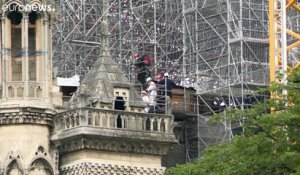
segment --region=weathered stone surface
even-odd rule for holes
[[[0,113],[0,125],[4,125],[21,124],[38,124],[52,126],[53,124],[52,117],[53,119],[53,114],[49,113],[42,113],[42,111],[46,111],[42,109],[20,108],[11,108],[10,111],[14,111],[16,112],[11,112],[7,111],[6,113]],[[34,112],[37,111],[39,112]]]
[[[95,129],[87,127],[72,128],[68,133],[58,136],[60,142],[53,141],[57,146],[60,154],[65,154],[76,151],[83,150],[97,150],[113,152],[127,152],[139,154],[150,155],[157,155],[161,156],[166,154],[169,148],[171,143],[174,143],[174,141],[166,136],[163,136],[159,134],[154,134],[150,135],[143,133],[136,133],[129,131],[125,132],[123,131],[111,130],[113,131]]]
[[[101,174],[162,175],[164,170],[161,164],[161,157],[166,154],[171,144],[176,142],[173,132],[173,116],[169,115],[141,113],[144,107],[136,91],[113,61],[109,54],[108,31],[106,22],[102,20],[102,41],[103,49],[101,54],[74,97],[77,101],[79,109],[62,109],[62,97],[58,87],[52,86],[52,65],[51,34],[50,27],[55,17],[56,12],[37,12],[37,15],[27,11],[21,14],[13,12],[18,21],[14,21],[7,13],[2,13],[1,24],[3,34],[1,40],[3,53],[1,59],[0,94],[0,175],[23,174],[45,174],[49,175],[60,174]],[[1,0],[0,6],[13,4],[21,6],[36,3],[40,5],[56,5],[50,0],[35,0],[15,1]],[[115,108],[118,97],[122,97],[124,110]],[[21,45],[20,53],[11,53],[18,49],[12,47]],[[33,49],[34,54],[28,54],[29,48]],[[34,34],[28,34],[32,28]],[[22,31],[13,33],[14,29]],[[33,39],[36,44],[30,45]],[[66,111],[58,114],[58,110]]]
[[[64,175],[75,175],[87,173],[95,174],[100,175],[116,174],[129,175],[163,175],[164,169],[165,168],[154,168],[146,167],[128,166],[120,165],[106,164],[86,162],[70,166],[61,167],[61,174]]]

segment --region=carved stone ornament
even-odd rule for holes
[[[52,126],[53,124],[52,119],[53,115],[49,114],[33,112],[13,112],[11,113],[0,113],[0,125],[20,124],[40,124]]]
[[[163,175],[164,173],[164,168],[152,168],[146,167],[128,166],[122,165],[104,164],[92,163],[88,162],[85,162],[81,163],[69,166],[65,166],[60,169],[62,174],[74,175],[83,174],[91,174],[104,175],[113,174],[132,175]]]
[[[35,153],[36,156],[47,156],[47,152],[46,152],[44,147],[43,146],[39,146],[36,152]]]
[[[69,141],[63,142],[59,145],[58,144],[58,149],[61,155],[62,154],[66,154],[72,152],[83,150],[91,150],[108,151],[113,152],[132,153],[148,155],[152,155],[161,156],[166,154],[170,146],[169,144],[157,142],[151,142],[149,141],[147,142],[127,140],[115,140],[99,138],[100,139],[94,138],[80,138],[78,139],[73,139]]]

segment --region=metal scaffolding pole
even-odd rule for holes
[[[57,70],[57,76],[68,77],[77,74],[83,79],[88,70],[98,58],[101,47],[100,32],[101,22],[106,16],[109,26],[110,52],[114,60],[125,73],[130,82],[138,85],[137,74],[134,66],[135,60],[132,54],[150,55],[152,59],[152,65],[149,69],[152,77],[161,72],[168,72],[170,76],[177,84],[184,87],[184,109],[188,106],[186,98],[188,87],[194,88],[197,92],[197,103],[196,107],[198,112],[197,131],[196,156],[201,154],[203,148],[230,139],[233,135],[234,124],[224,121],[218,125],[212,126],[208,125],[206,121],[212,114],[221,112],[228,108],[248,109],[252,104],[261,101],[260,97],[253,93],[258,88],[268,86],[270,81],[275,80],[275,73],[280,65],[286,65],[285,70],[290,71],[295,67],[299,67],[300,50],[299,3],[295,0],[282,1],[278,0],[270,0],[271,5],[265,0],[145,0],[56,0],[56,4],[60,10],[58,20],[53,26],[54,55],[53,63]],[[287,61],[276,58],[286,55]],[[277,18],[276,14],[283,16],[286,12],[286,18]],[[194,146],[189,142],[189,149]],[[270,32],[269,29],[269,14],[270,18]],[[286,47],[279,43],[286,43]],[[269,33],[271,42],[269,43]],[[102,5],[107,4],[106,8]]]
[[[299,3],[295,0],[284,1],[280,0],[270,0],[269,12],[270,14],[270,30],[269,28],[270,34],[270,81],[280,81],[285,84],[287,83],[287,74],[295,68],[300,66],[300,58],[299,54],[300,52],[299,21],[299,16],[300,8]],[[278,73],[283,74],[283,78],[280,80],[277,79]]]
[[[198,116],[200,123],[198,126],[198,155],[201,150],[199,147],[204,147],[228,140],[233,136],[232,130],[240,124],[232,124],[225,120],[220,123],[219,128],[216,126],[208,126],[205,121],[210,115],[224,111],[227,108],[236,108],[243,109],[248,108],[251,104],[259,101],[258,97],[253,94],[256,89],[269,85],[268,72],[268,18],[268,14],[267,2],[262,0],[258,1],[246,0],[234,0],[230,1],[222,0],[214,0],[210,1],[200,0],[183,0],[183,17],[184,23],[183,30],[185,35],[183,46],[186,50],[184,50],[183,57],[186,63],[186,72],[193,72],[196,79],[196,88],[199,99],[199,106],[202,106],[199,112]]]
[[[98,56],[101,45],[98,31],[104,14],[108,15],[110,27],[110,50],[112,55],[115,60],[126,73],[127,77],[134,80],[136,77],[132,64],[134,60],[132,56],[135,52],[141,55],[140,56],[148,54],[153,58],[153,65],[151,69],[152,76],[159,72],[167,72],[178,81],[182,76],[179,68],[181,64],[182,48],[181,39],[182,37],[180,11],[181,7],[180,2],[168,0],[124,0],[120,1],[114,0],[105,0],[109,5],[107,10],[102,11],[103,2],[94,0],[77,1],[73,0],[57,0],[57,5],[61,10],[59,17],[59,21],[55,23],[54,29],[55,33],[54,43],[54,65],[58,70],[58,75],[66,77],[71,75],[78,74],[83,78]]]

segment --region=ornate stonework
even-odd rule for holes
[[[61,175],[75,175],[84,174],[111,175],[115,174],[126,175],[163,175],[164,169],[165,168],[153,168],[145,167],[129,166],[119,165],[107,164],[93,163],[85,162],[87,163],[82,163],[70,166],[67,166],[61,167]]]
[[[162,156],[166,154],[170,145],[176,141],[173,133],[173,121],[172,116],[159,114],[149,114],[133,112],[127,112],[110,110],[87,108],[82,108],[65,112],[54,116],[55,125],[53,134],[51,139],[58,149],[61,155],[63,155],[82,150],[92,150],[113,152],[130,153],[145,155],[149,155]]]
[[[142,142],[118,139],[112,140],[113,139],[98,138],[95,137],[91,138],[83,138],[73,139],[69,141],[63,141],[58,147],[59,152],[63,155],[65,154],[74,152],[82,150],[93,150],[106,151],[113,152],[132,153],[146,155],[154,155],[161,156],[166,154],[170,146],[168,144],[156,142],[144,141]]]
[[[0,38],[2,51],[0,67],[0,167],[0,174],[11,175],[17,174],[24,175],[54,175],[63,174],[74,175],[87,174],[108,175],[112,174],[125,175],[163,175],[164,169],[161,165],[161,157],[166,154],[169,148],[176,140],[173,134],[173,115],[149,114],[142,113],[144,106],[135,88],[127,79],[109,54],[109,35],[106,20],[102,21],[102,53],[74,96],[78,102],[78,106],[74,105],[74,109],[67,109],[61,107],[62,97],[58,87],[52,85],[52,75],[51,24],[58,11],[20,10],[19,7],[26,5],[50,5],[55,8],[54,0],[0,0],[0,9],[4,5],[19,8],[1,13],[2,34]],[[106,3],[103,7],[109,8]]]
[[[19,111],[21,112],[14,112],[0,113],[0,125],[20,124],[39,124],[52,126],[53,124],[52,119],[53,115],[51,114],[42,113],[38,112],[32,112],[28,109],[30,108],[26,108],[22,109],[22,107]]]
[[[0,175],[5,174],[5,175],[17,173],[16,172],[23,174],[29,175],[37,173],[45,173],[48,175],[52,174],[56,174],[58,173],[54,173],[52,160],[51,162],[51,158],[48,151],[42,146],[38,146],[35,153],[31,155],[32,157],[30,162],[28,165],[25,163],[25,159],[22,156],[20,152],[15,150],[15,148],[11,148],[13,149],[9,152],[7,159],[4,164],[4,168],[0,170]]]

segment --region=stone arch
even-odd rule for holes
[[[4,6],[6,6],[5,15],[8,21],[4,24],[8,27],[9,24],[9,28],[4,31],[7,31],[9,36],[6,42],[4,43],[8,46],[5,47],[10,47],[10,51],[9,66],[11,67],[9,76],[9,80],[12,81],[21,81],[23,80],[23,76],[22,55],[23,55],[22,50],[22,41],[23,43],[22,35],[22,31],[21,27],[23,23],[24,16],[24,12],[20,11],[18,7],[22,6],[22,3],[18,1],[10,1]],[[23,96],[21,92],[22,91],[20,87],[15,87],[13,88],[17,88],[16,94],[13,95],[16,97],[21,97]]]
[[[151,123],[150,118],[147,118],[145,121],[145,130],[146,130],[150,131],[151,127]]]
[[[33,0],[29,2],[29,5],[35,5],[33,4],[39,5],[43,5],[46,3],[41,1],[41,0]]]
[[[29,165],[28,171],[28,175],[54,175],[53,167],[45,157],[36,157]]]
[[[17,2],[17,3],[22,5],[24,1],[22,0],[3,0],[6,2],[3,4],[9,4],[13,2]]]
[[[5,169],[5,173],[3,174],[8,175],[23,175],[25,171],[24,172],[24,168],[19,160],[15,159],[12,159],[8,164]]]
[[[9,5],[7,6],[14,4],[19,5],[23,5],[23,4],[22,0],[9,0],[3,5]]]
[[[21,0],[9,0],[4,4],[2,5],[4,6],[8,6],[15,5],[19,6],[24,5],[40,5],[38,6],[44,5],[48,5],[48,3],[44,0],[33,0],[27,3],[23,3],[25,2]],[[48,15],[46,11],[37,11],[39,15],[41,15],[43,17],[47,17]],[[3,11],[2,14],[2,16],[6,16],[9,11]],[[23,14],[26,14],[31,12],[25,12],[24,10]]]
[[[11,0],[7,1],[7,2],[3,4],[1,8],[3,8],[5,6],[10,7],[8,6],[15,5],[19,5],[17,6],[23,5],[23,4],[22,0]],[[8,12],[9,14],[9,9],[8,11],[4,11],[2,12],[2,16],[7,16]]]
[[[166,132],[166,124],[164,119],[162,119],[160,125],[160,131],[162,132]]]
[[[153,131],[158,131],[158,120],[156,116],[153,121]]]
[[[47,3],[43,1],[43,2],[40,0],[33,0],[31,1],[27,4],[32,5],[36,5],[40,6],[47,5]],[[37,11],[38,14],[42,16],[40,17],[47,17],[47,12],[45,11]]]
[[[36,90],[36,96],[37,98],[41,98],[42,96],[42,87],[40,86],[38,86]]]

